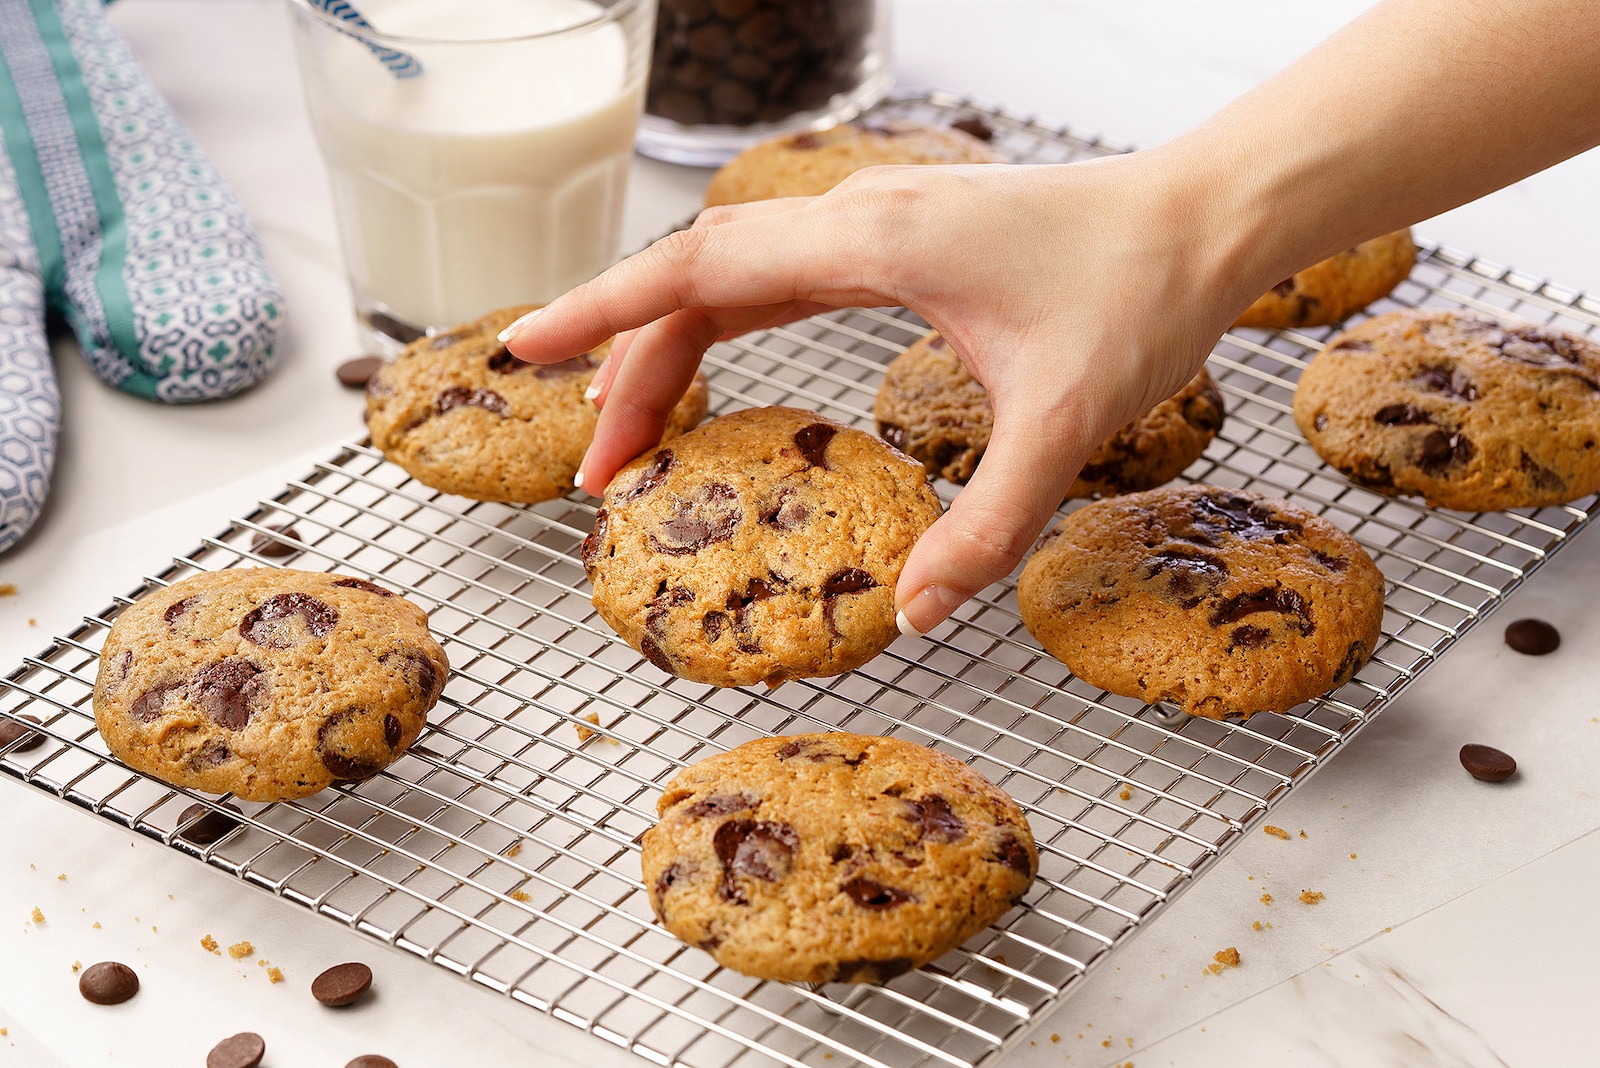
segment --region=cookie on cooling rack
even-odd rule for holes
[[[888,442],[923,463],[929,475],[964,484],[972,477],[990,439],[994,415],[987,393],[939,333],[931,331],[889,364],[876,396],[874,414],[879,432]],[[1068,492],[1067,499],[1106,496],[1152,488],[1173,479],[1202,454],[1225,420],[1224,399],[1204,367],[1183,389],[1114,433],[1094,451]]]
[[[891,164],[963,164],[1004,162],[1006,158],[980,138],[962,129],[901,120],[887,120],[846,124],[819,131],[809,131],[781,136],[749,147],[718,170],[709,183],[705,199],[706,207],[794,196],[815,196],[826,192],[853,173],[869,166]]]
[[[1383,314],[1332,337],[1300,377],[1293,403],[1294,420],[1318,454],[1358,484],[1384,494],[1420,494],[1430,506],[1473,511],[1556,505],[1600,490],[1600,345],[1585,337],[1534,325],[1506,323],[1471,311],[1420,309]]]
[[[134,769],[180,787],[264,802],[303,797],[338,781],[366,779],[382,770],[416,741],[445,683],[449,667],[444,651],[431,636],[423,609],[372,582],[348,575],[252,567],[196,575],[145,596],[117,616],[101,651],[93,700],[97,727],[113,755]]]
[[[933,960],[988,926],[1021,900],[1039,868],[1037,851],[1026,818],[1010,797],[965,764],[935,750],[895,738],[826,733],[757,739],[686,768],[669,781],[658,804],[659,823],[643,836],[642,868],[650,903],[661,923],[675,936],[710,953],[720,964],[750,976],[793,982],[881,982]]]
[[[1235,326],[1270,329],[1324,325],[1338,322],[1390,293],[1411,272],[1418,251],[1408,230],[1401,230],[1366,241],[1293,274],[1258,299],[1237,319]]]
[[[612,479],[581,554],[598,612],[624,639],[662,670],[699,682],[726,687],[838,674],[867,662],[896,638],[894,587],[915,539],[940,515],[940,504],[918,464],[869,434],[808,411],[771,406],[724,415],[634,460]]]
[[[413,341],[394,361],[375,372],[367,384],[367,423],[374,444],[385,456],[429,487],[475,499],[531,503],[559,497],[573,490],[573,478],[593,437],[599,410],[583,396],[610,344],[558,364],[540,365],[517,360],[497,338],[497,333],[532,306],[506,308],[445,333]],[[672,438],[700,422],[707,412],[706,380],[698,374],[670,417],[664,436]]]
[[[1041,644],[1081,678],[1112,693],[1176,705],[1192,715],[1213,718],[1287,709],[1348,681],[1369,658],[1381,636],[1384,578],[1362,547],[1333,523],[1284,500],[1242,490],[1187,484],[1098,501],[1066,517],[1042,542],[1022,571],[1017,590],[1022,620]]]

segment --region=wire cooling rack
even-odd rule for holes
[[[836,1054],[870,1066],[975,1065],[992,1060],[1186,886],[1588,522],[1594,497],[1564,507],[1468,515],[1385,498],[1354,486],[1319,461],[1296,430],[1289,411],[1295,378],[1330,330],[1230,333],[1209,362],[1230,406],[1226,426],[1186,478],[1282,494],[1348,529],[1373,555],[1388,580],[1383,640],[1369,665],[1337,692],[1290,711],[1233,723],[1191,719],[1087,686],[1038,648],[1019,620],[1012,580],[995,584],[925,640],[901,640],[862,669],[833,679],[790,682],[773,692],[715,689],[666,676],[617,639],[592,611],[577,554],[595,511],[584,499],[524,507],[476,502],[426,489],[364,444],[351,444],[17,668],[0,688],[0,718],[36,717],[37,734],[0,750],[1,771],[262,888],[668,1066],[819,1065]],[[663,782],[681,766],[760,735],[820,729],[893,734],[963,758],[1020,801],[1041,847],[1041,874],[1024,905],[960,949],[881,988],[766,984],[725,970],[655,926],[640,882],[638,844]],[[98,651],[115,616],[144,593],[203,569],[276,564],[355,573],[401,591],[426,608],[455,668],[428,729],[410,752],[377,778],[288,804],[241,804],[240,826],[213,842],[179,820],[195,797],[133,773],[109,758],[93,725],[90,699]],[[803,406],[867,429],[881,368],[925,330],[904,310],[850,310],[716,346],[705,360],[717,411],[775,403]],[[1600,308],[1592,299],[1446,249],[1429,248],[1397,291],[1371,311],[1414,305],[1481,309],[1584,333],[1600,333]],[[979,113],[1014,160],[1064,161],[1120,151],[1122,147],[936,93],[890,101],[877,114],[942,122]],[[272,531],[289,524],[298,536],[290,556],[263,555]]]

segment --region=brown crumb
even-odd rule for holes
[[[1273,900],[1271,893],[1263,893],[1260,898],[1260,903],[1265,906],[1269,906]]]
[[[522,846],[520,842],[517,842],[512,844],[504,855],[508,858],[516,857],[521,852]]]
[[[57,875],[58,881],[66,881],[68,876],[64,873]]]
[[[284,981],[284,976],[281,970],[275,966],[269,966],[266,973],[271,984],[277,984]]]
[[[214,954],[220,955],[219,943],[209,934],[206,934],[200,941],[202,948]]]
[[[1357,859],[1357,853],[1353,852],[1350,855],[1350,859],[1354,860]]]
[[[34,924],[41,925],[45,922],[45,917],[40,908],[34,906],[31,912],[31,919]]]
[[[31,627],[36,627],[37,623],[36,619],[31,616],[28,620],[28,625]]]
[[[1050,1036],[1050,1041],[1053,1043],[1059,1043],[1061,1039],[1060,1033],[1052,1033]],[[1082,1038],[1081,1034],[1079,1037]]]
[[[1302,829],[1297,832],[1300,839],[1307,839],[1308,837],[1305,831]]]
[[[152,925],[151,928],[152,933],[158,933],[158,929],[156,925]]]
[[[1260,932],[1263,929],[1261,921],[1253,921],[1252,930]]]
[[[1325,898],[1325,894],[1319,891],[1307,889],[1302,891],[1299,897],[1300,903],[1308,905],[1314,905],[1322,902]]]
[[[14,596],[17,592],[17,587],[12,583],[0,583],[0,596]]]
[[[1263,828],[1264,833],[1283,840],[1287,840],[1291,837],[1288,832],[1282,828],[1272,825],[1265,825]]]
[[[1102,1042],[1103,1048],[1109,1048],[1113,1042],[1108,1038]]]
[[[600,732],[584,726],[580,723],[574,725],[579,738],[580,744],[587,741]],[[590,712],[581,718],[597,727],[601,724],[598,712]]]
[[[80,961],[74,961],[71,967],[72,972],[75,974],[81,970],[82,966]]]
[[[0,1037],[8,1035],[8,1029],[4,1027],[0,1027]],[[32,622],[30,619],[30,624]]]
[[[1130,800],[1132,796],[1132,788],[1130,784],[1124,783],[1119,794],[1119,798],[1124,801]]]
[[[91,926],[95,929],[101,929],[101,925],[99,921],[95,921]]]
[[[509,895],[514,899],[520,902],[526,903],[531,900],[530,896],[527,892],[520,890],[515,890]]]
[[[1236,947],[1228,947],[1214,954],[1214,959],[1217,963],[1226,967],[1238,967],[1240,963],[1240,956]]]
[[[1223,970],[1223,966],[1220,964],[1214,963],[1206,966],[1204,970],[1211,975],[1220,975]]]
[[[240,960],[253,954],[255,949],[252,944],[247,940],[228,946],[228,952],[231,957],[236,960]]]

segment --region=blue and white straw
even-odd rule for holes
[[[354,28],[344,30],[348,35],[360,41],[398,78],[410,78],[421,74],[423,69],[417,58],[407,53],[382,45],[354,30],[377,31],[353,6],[343,0],[308,0],[311,6]]]

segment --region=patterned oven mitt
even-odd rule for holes
[[[148,400],[187,402],[226,397],[259,381],[272,366],[283,297],[268,269],[257,233],[231,190],[142,72],[128,47],[107,20],[100,0],[0,0],[0,553],[11,547],[30,527],[46,499],[55,452],[60,403],[45,333],[46,310],[62,312],[96,375],[112,385]]]

